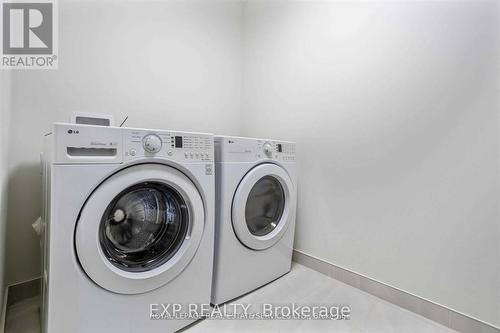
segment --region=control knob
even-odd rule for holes
[[[273,153],[273,148],[271,144],[272,143],[266,142],[263,146],[263,150],[265,154],[269,157],[271,157]]]
[[[146,135],[143,139],[143,147],[147,152],[152,153],[156,153],[160,151],[162,147],[162,141],[159,136],[158,136],[154,134],[148,134],[150,135]]]

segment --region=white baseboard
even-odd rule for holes
[[[9,297],[7,299],[7,307],[13,304],[32,297],[40,295],[41,278],[37,277],[32,279],[10,285],[7,288],[8,293]]]
[[[500,328],[449,308],[418,296],[349,270],[298,250],[294,250],[293,255],[293,261],[359,289],[408,310],[434,321],[440,324],[460,332],[467,333],[500,333]]]
[[[8,286],[4,291],[4,296],[2,302],[2,308],[0,320],[0,333],[4,333],[5,329],[6,319],[7,308],[8,292]]]

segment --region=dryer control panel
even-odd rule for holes
[[[281,162],[295,162],[296,152],[296,144],[292,142],[284,141],[260,139],[236,137],[217,136],[215,137],[216,161],[229,162],[253,162],[261,160],[275,160]]]
[[[63,164],[100,163],[120,163],[140,158],[164,158],[183,163],[202,163],[213,162],[214,158],[213,136],[209,134],[160,130],[154,130],[87,125],[56,123],[53,132],[55,141],[54,162]]]

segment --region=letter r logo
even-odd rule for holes
[[[3,54],[52,54],[53,48],[53,4],[40,2],[36,3],[30,3],[21,2],[17,3],[2,3]]]

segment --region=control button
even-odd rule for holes
[[[194,155],[191,151],[190,156],[191,160],[194,156]]]
[[[185,151],[184,155],[186,159],[188,158],[189,154],[186,152]]]
[[[170,149],[167,153],[168,156],[172,156],[173,155],[173,151],[171,150]]]
[[[154,134],[148,134],[150,135],[146,135],[143,139],[143,147],[147,152],[152,153],[156,153],[160,151],[162,146],[162,143],[161,138]]]
[[[136,154],[136,153],[135,149],[130,149],[129,153],[130,153],[131,156],[135,156]]]
[[[198,159],[199,157],[199,153],[195,153],[195,158]]]
[[[268,157],[272,157],[273,149],[271,143],[267,142],[263,145],[263,150],[264,152]]]

